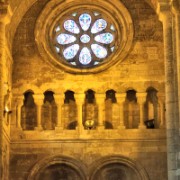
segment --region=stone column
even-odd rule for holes
[[[163,94],[158,94],[160,93],[157,94],[158,98],[158,103],[159,107],[158,110],[158,114],[159,128],[163,128],[161,129],[165,128],[165,98]]]
[[[41,120],[42,114],[42,107],[44,99],[44,96],[42,95],[33,95],[35,104],[36,104],[37,110],[37,127],[35,127],[35,130],[43,130],[42,125],[42,118]]]
[[[77,119],[78,125],[77,123],[77,128],[79,131],[79,132],[83,131],[81,130],[84,129],[83,124],[83,111],[84,97],[85,99],[84,94],[74,94],[77,107]]]
[[[119,105],[119,111],[120,109],[119,113],[120,111],[119,116],[120,114],[119,120],[119,124],[118,129],[125,129],[124,120],[124,105],[126,94],[127,93],[120,93],[122,94],[116,93],[116,95],[117,101]]]
[[[24,97],[22,96],[23,97],[18,97],[16,101],[17,115],[16,122],[16,126],[18,129],[22,129],[21,122],[21,109],[23,105]]]
[[[5,30],[6,24],[8,24],[10,20],[10,12],[7,10],[11,9],[7,7],[9,6],[2,1],[0,5],[0,175],[1,179],[9,179],[9,168],[3,166],[4,162],[2,162],[3,157],[2,152],[3,152],[4,140],[5,133],[3,133],[3,120],[4,106],[3,101],[4,103],[4,94],[3,90],[4,82],[4,67],[6,60],[6,50],[8,49],[6,41],[6,37]],[[7,157],[9,157],[9,153],[8,151],[4,152],[6,153]],[[7,162],[9,159],[10,158],[7,158]]]
[[[4,19],[6,15],[6,13],[2,12],[5,10],[2,4],[2,7],[0,7],[0,135],[2,135],[3,118],[4,110],[4,103],[3,105],[4,99],[3,89],[4,85],[4,67],[3,69],[5,62],[5,45],[6,47],[5,38],[5,24]],[[0,153],[1,151],[1,146],[2,148],[1,142],[2,144],[2,138],[0,138]],[[0,166],[1,164],[1,153],[0,155]]]
[[[178,117],[176,116],[177,110],[177,98],[175,97],[177,93],[177,89],[175,88],[176,84],[175,81],[176,79],[174,71],[176,71],[175,68],[175,58],[173,54],[174,53],[173,46],[173,41],[172,37],[173,37],[172,19],[172,15],[171,10],[168,3],[162,3],[162,6],[160,3],[160,12],[159,17],[163,24],[164,49],[165,71],[165,95],[166,103],[165,101],[166,107],[166,121],[167,143],[167,148],[168,170],[168,179],[172,180],[176,180],[177,178],[176,171],[178,170],[177,155],[179,140],[179,132],[178,134],[179,126]]]
[[[104,124],[105,118],[104,120],[105,116],[105,94],[96,94],[96,98],[95,96],[96,100],[96,102],[98,106],[98,129],[104,129]]]
[[[174,35],[173,39],[175,50],[176,62],[177,79],[178,96],[178,100],[179,112],[180,114],[180,2],[177,1],[179,0],[173,0],[172,3],[172,10],[174,17],[173,15],[174,21]],[[179,125],[179,133],[180,131],[180,123]]]
[[[138,128],[141,129],[146,129],[146,127],[144,123],[145,118],[144,120],[144,114],[145,110],[144,107],[146,100],[146,95],[148,94],[144,93],[137,93],[137,98],[140,110],[140,120]]]
[[[64,95],[60,94],[54,94],[55,101],[57,106],[57,123],[55,129],[56,130],[63,130],[64,124],[63,126],[62,117],[62,107],[64,103]]]

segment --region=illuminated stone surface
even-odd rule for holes
[[[86,6],[79,5],[80,13],[75,9],[80,1],[68,1],[51,1],[45,0],[36,2],[32,0],[27,1],[17,0],[9,0],[11,8],[4,5],[4,0],[0,4],[1,21],[0,26],[0,84],[0,163],[1,175],[0,180],[23,179],[68,179],[68,178],[81,180],[92,179],[123,179],[144,180],[148,179],[159,180],[167,180],[169,171],[169,179],[174,180],[178,178],[179,166],[178,159],[180,150],[176,148],[179,144],[179,122],[176,104],[179,98],[179,69],[174,62],[179,62],[179,11],[178,3],[173,2],[170,6],[164,2],[163,7],[155,0],[151,0],[152,4],[160,10],[167,10],[156,15],[157,10],[147,3],[151,1],[122,0],[123,5],[118,1],[104,1],[100,0],[94,1],[82,1]],[[84,33],[90,37],[90,41],[84,39],[84,47],[80,48],[72,38],[61,37],[59,41],[65,45],[61,46],[57,43],[51,44],[57,58],[67,58],[62,64],[67,62],[76,69],[81,62],[87,65],[92,63],[97,67],[105,62],[100,59],[111,51],[116,55],[111,58],[118,58],[115,64],[111,65],[109,69],[102,69],[96,73],[90,73],[86,68],[87,74],[75,73],[70,73],[60,67],[49,63],[37,47],[38,39],[36,34],[41,37],[45,36],[47,41],[51,41],[42,27],[35,32],[38,20],[41,14],[49,16],[59,2],[64,16],[68,9],[74,9],[70,13],[77,21],[70,21],[64,18],[65,25],[58,22],[55,28],[50,30],[57,36],[63,33],[73,36],[82,44],[81,38]],[[118,22],[113,27],[106,18],[107,26],[96,19],[104,19],[100,16],[105,10],[115,18],[123,6],[128,10],[132,17],[134,29],[133,43],[125,58],[121,61],[120,56],[116,54],[121,43],[111,46],[106,50],[97,51],[97,46],[92,51],[90,42],[95,41],[91,44],[97,44],[105,48],[112,39],[111,34],[108,38],[97,36],[105,33],[106,28],[110,29],[112,34],[117,32]],[[90,26],[83,22],[84,31],[79,23],[79,15],[97,5],[96,10],[88,14],[92,17]],[[154,129],[145,129],[144,121],[151,120],[155,116]],[[94,127],[90,129],[84,128],[85,120],[93,121]],[[7,106],[12,110],[11,115],[4,111]],[[41,47],[48,49],[44,40]],[[87,32],[91,32],[93,26],[93,32],[91,37]],[[177,77],[173,71],[177,68]],[[77,58],[77,63],[71,58]],[[42,26],[47,22],[41,21]],[[3,16],[6,12],[11,14]],[[171,44],[174,39],[176,43]],[[102,10],[98,9],[102,5]],[[173,82],[177,79],[178,83]]]

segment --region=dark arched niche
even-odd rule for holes
[[[90,180],[133,180],[149,180],[148,176],[146,172],[141,166],[140,164],[126,157],[118,156],[110,156],[103,158],[95,162],[91,168],[91,173]]]
[[[37,163],[33,168],[28,178],[28,180],[60,180],[58,179],[65,180],[84,180],[88,179],[85,177],[87,177],[85,173],[86,171],[86,169],[82,162],[80,162],[71,158],[62,156],[54,156],[52,157],[46,158]]]

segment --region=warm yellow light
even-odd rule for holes
[[[94,120],[86,120],[85,122],[85,126],[88,128],[92,128],[93,127],[95,123]]]

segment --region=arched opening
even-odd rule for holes
[[[97,125],[98,113],[98,108],[96,102],[95,96],[95,92],[93,90],[89,90],[85,92],[85,102],[83,106],[83,124],[86,130],[87,129],[95,129]]]
[[[57,107],[55,103],[54,97],[54,93],[51,91],[46,91],[44,94],[44,101],[42,113],[42,125],[44,130],[51,130],[55,129],[55,127],[57,119]]]
[[[149,180],[148,176],[145,170],[146,169],[143,169],[139,163],[126,157],[120,156],[107,156],[109,157],[105,157],[93,163],[93,164],[90,171],[90,180]]]
[[[132,129],[133,128],[138,128],[139,120],[139,107],[137,103],[136,91],[134,90],[128,90],[126,93],[125,107],[124,114],[125,124],[126,128]]]
[[[61,180],[59,179],[64,180],[71,180],[69,179],[76,180],[81,179],[80,176],[76,170],[70,166],[64,163],[58,164],[59,163],[51,165],[46,168],[41,172],[40,172],[36,178],[36,180]]]
[[[65,180],[86,180],[87,178],[86,172],[86,168],[83,164],[83,163],[71,158],[63,156],[53,156],[43,159],[36,164],[33,168],[28,177],[28,180],[60,180],[58,179]]]
[[[65,128],[71,130],[76,129],[77,123],[77,108],[74,96],[74,92],[69,90],[65,92],[65,96],[63,108],[64,115],[63,119],[64,117],[64,122]]]
[[[31,91],[26,91],[24,94],[24,103],[21,109],[21,125],[23,130],[34,130],[34,129],[37,125],[37,120],[36,116],[37,112],[36,107],[33,96],[34,92],[30,90]]]
[[[147,128],[155,128],[159,127],[159,122],[157,121],[158,119],[158,105],[157,90],[152,87],[151,87],[149,88],[148,88],[146,92],[147,92],[145,107],[145,116],[146,120],[145,121]]]
[[[117,103],[116,96],[116,92],[113,90],[109,90],[107,91],[106,92],[105,108],[105,128],[108,129],[114,129],[112,128],[117,127],[118,120],[116,114],[118,113],[115,113],[120,111],[118,111],[119,107]]]

